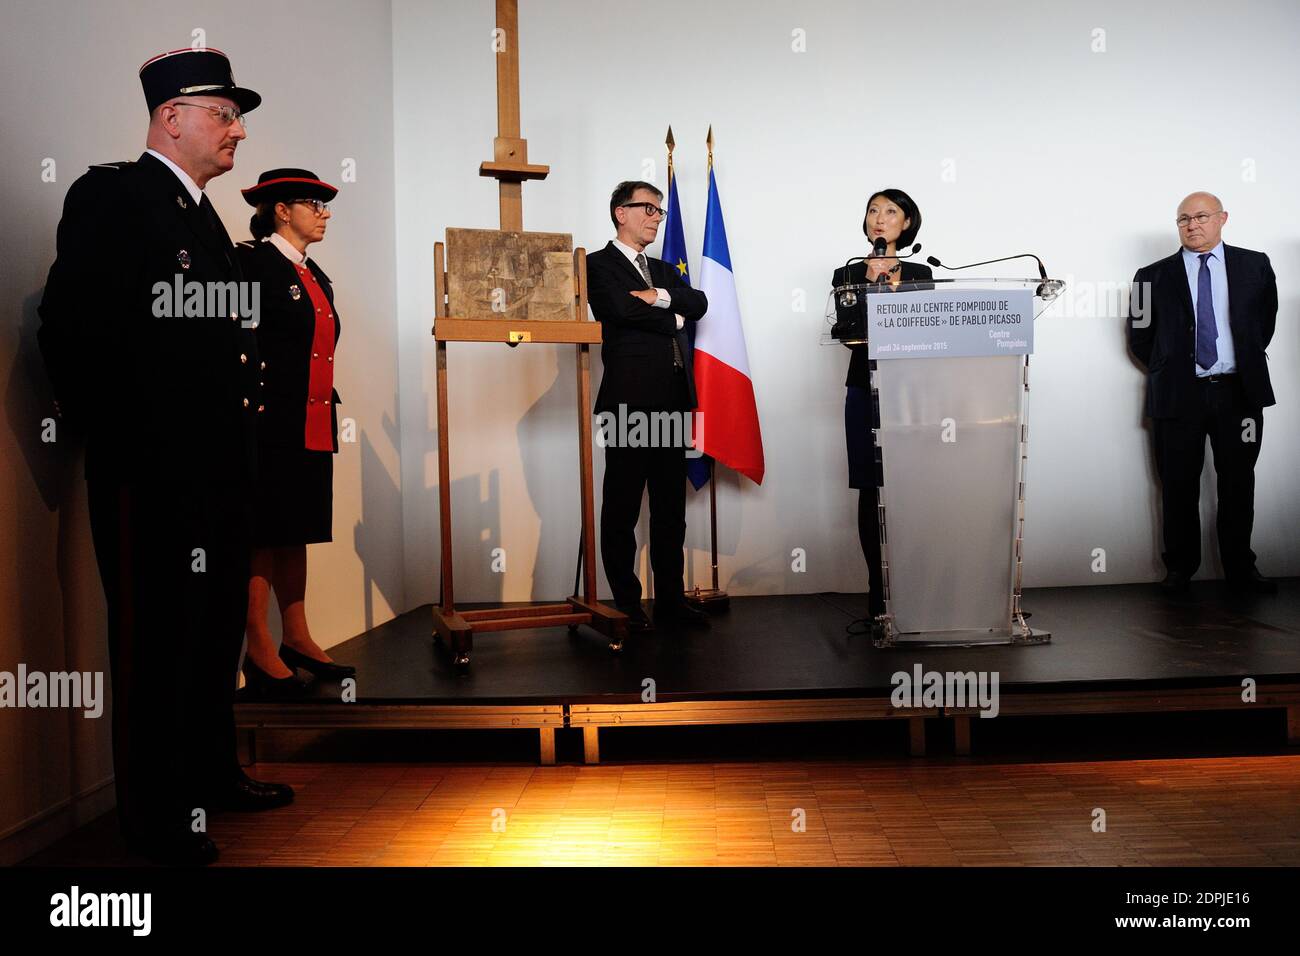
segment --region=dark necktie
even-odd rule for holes
[[[1211,276],[1208,265],[1209,253],[1199,254],[1200,264],[1198,276],[1196,314],[1196,361],[1199,366],[1207,370],[1213,367],[1218,360],[1217,343],[1218,334],[1213,302]]]
[[[231,244],[228,234],[207,195],[203,192],[198,208],[201,225],[211,236],[214,242],[222,251],[228,264],[232,263],[230,252]]]
[[[647,258],[643,253],[638,253],[636,261],[638,268],[647,284],[647,288],[656,288],[650,275]],[[679,343],[674,332],[672,339],[673,358],[675,367],[680,368],[685,367]]]

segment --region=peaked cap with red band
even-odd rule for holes
[[[220,96],[234,101],[242,113],[249,113],[261,104],[261,96],[253,91],[236,85],[229,59],[224,53],[213,48],[186,48],[161,54],[150,59],[141,66],[139,74],[149,111],[172,99],[185,96]]]

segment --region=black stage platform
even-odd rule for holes
[[[335,660],[357,666],[356,702],[343,702],[338,684],[321,684],[296,702],[261,702],[241,696],[235,712],[241,728],[536,728],[544,764],[554,761],[554,730],[582,726],[586,761],[598,761],[600,727],[886,719],[908,719],[912,753],[923,753],[926,718],[953,719],[957,753],[969,753],[972,707],[897,708],[891,703],[892,675],[900,671],[997,672],[1000,715],[1119,713],[1255,708],[1283,709],[1288,742],[1300,743],[1300,579],[1287,579],[1276,596],[1235,596],[1219,582],[1196,582],[1185,596],[1166,597],[1152,584],[1026,590],[1022,603],[1034,627],[1051,631],[1051,642],[1041,645],[877,649],[867,635],[850,635],[847,626],[867,613],[865,595],[823,594],[736,598],[710,629],[631,636],[621,654],[611,654],[605,638],[584,627],[572,634],[563,627],[485,634],[476,641],[473,666],[462,673],[432,635],[432,609],[425,605],[330,649]],[[1242,682],[1249,677],[1257,683],[1255,702],[1242,702]]]

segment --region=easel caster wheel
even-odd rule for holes
[[[461,652],[454,655],[454,665],[458,668],[465,669],[469,668],[470,660],[468,653]]]
[[[623,645],[621,641],[611,641],[608,646],[610,651],[613,653],[621,653],[623,649]]]

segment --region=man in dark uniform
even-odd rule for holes
[[[663,217],[662,193],[647,182],[631,181],[618,184],[610,199],[610,212],[617,238],[587,257],[588,299],[593,315],[602,325],[603,374],[594,409],[613,418],[671,412],[684,422],[679,433],[689,440],[688,414],[696,407],[692,354],[684,323],[701,319],[709,308],[705,294],[684,284],[676,269],[643,253],[654,240]],[[704,613],[687,605],[684,598],[685,483],[686,475],[685,441],[674,444],[631,447],[607,444],[600,526],[602,559],[616,607],[628,616],[630,629],[643,632],[652,626],[641,605],[642,587],[634,572],[636,548],[635,531],[643,494],[648,487],[650,511],[650,556],[655,585],[655,622],[670,627],[707,627]]]
[[[1227,583],[1233,590],[1259,594],[1276,593],[1276,583],[1260,575],[1250,543],[1254,512],[1254,468],[1260,452],[1264,408],[1275,404],[1265,351],[1274,333],[1278,306],[1276,279],[1267,254],[1224,244],[1220,234],[1229,217],[1218,198],[1207,192],[1194,192],[1181,201],[1176,218],[1181,247],[1175,254],[1138,270],[1128,337],[1131,350],[1148,373],[1146,413],[1152,418],[1156,465],[1162,492],[1164,562],[1168,572],[1161,586],[1170,594],[1185,591],[1201,560],[1200,487],[1207,437],[1213,451],[1218,490],[1217,526],[1220,552]]]
[[[210,179],[233,168],[236,146],[245,137],[242,114],[260,104],[259,94],[236,86],[227,56],[213,49],[186,49],[152,58],[139,71],[150,114],[147,150],[136,162],[91,167],[69,190],[40,312],[39,342],[62,420],[86,434],[86,472],[92,532],[107,605],[113,692],[113,745],[119,821],[130,847],[162,863],[210,863],[218,850],[205,834],[207,813],[222,809],[253,810],[285,805],[294,797],[289,787],[249,780],[237,762],[232,701],[246,610],[251,525],[249,488],[256,466],[254,430],[261,403],[254,325],[256,300],[241,278],[232,243],[202,188]]]

